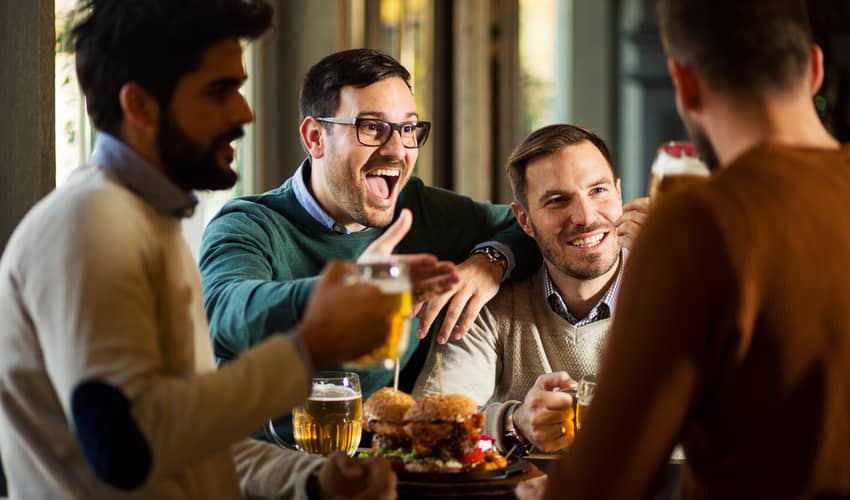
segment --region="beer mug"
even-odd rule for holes
[[[651,203],[656,203],[663,195],[682,187],[695,184],[705,180],[709,177],[710,172],[706,165],[699,159],[697,149],[692,143],[686,142],[671,141],[663,144],[659,147],[652,165],[649,192]]]
[[[302,451],[314,454],[329,455],[335,451],[341,451],[353,457],[360,442],[362,430],[361,425],[362,405],[360,381],[357,374],[349,372],[320,372],[312,381],[312,389],[306,401],[300,406],[294,408],[292,414],[293,432],[297,448]]]
[[[586,375],[581,378],[578,385],[576,399],[577,403],[576,408],[576,429],[577,431],[581,429],[583,421],[586,417],[586,414],[592,402],[596,385],[596,379],[595,375]]]
[[[391,257],[386,259],[357,263],[355,271],[347,277],[347,283],[367,283],[377,286],[385,295],[392,295],[396,303],[390,331],[382,345],[367,354],[349,362],[343,363],[344,369],[365,370],[376,368],[393,369],[399,358],[408,349],[412,306],[411,282],[408,265]]]

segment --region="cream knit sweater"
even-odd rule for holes
[[[503,285],[501,291],[482,310],[469,332],[459,341],[452,340],[444,345],[433,344],[414,388],[414,398],[440,392],[439,374],[436,365],[436,352],[442,352],[442,388],[444,393],[460,393],[468,396],[481,406],[485,406],[485,433],[496,438],[500,448],[504,449],[503,434],[503,418],[508,403],[522,401],[540,374],[563,370],[577,380],[586,374],[595,374],[611,321],[606,319],[577,328],[552,311],[545,299],[543,288],[543,267],[531,279]]]

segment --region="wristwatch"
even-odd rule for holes
[[[472,255],[479,254],[485,255],[487,258],[489,263],[499,265],[502,269],[503,277],[508,267],[508,259],[500,252],[495,248],[490,246],[486,246],[475,249],[471,253]]]
[[[533,445],[526,439],[516,427],[514,423],[513,416],[515,411],[520,405],[520,403],[514,403],[507,411],[505,415],[505,433],[504,438],[506,445],[506,453],[513,449],[512,455],[521,456],[525,456],[533,449]]]

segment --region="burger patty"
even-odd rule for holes
[[[408,435],[414,437],[412,448],[421,456],[432,456],[445,459],[462,457],[474,449],[478,442],[480,430],[483,425],[483,414],[477,413],[462,421],[445,421],[437,420],[428,422],[420,421],[412,421],[406,422],[404,428]]]

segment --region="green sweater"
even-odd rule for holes
[[[355,260],[383,231],[373,228],[350,234],[337,233],[322,225],[302,208],[288,179],[281,187],[263,194],[242,197],[227,203],[206,228],[202,242],[200,260],[204,300],[216,355],[220,361],[228,361],[271,334],[292,329],[298,322],[312,292],[317,277],[329,259]],[[397,210],[408,208],[413,212],[413,227],[397,248],[396,253],[430,252],[441,259],[461,263],[476,244],[490,240],[502,242],[514,251],[516,266],[511,277],[528,277],[541,265],[541,259],[536,244],[518,226],[508,206],[477,202],[446,190],[425,186],[419,178],[412,177],[400,194]],[[393,373],[384,369],[360,373],[364,397],[391,382]],[[405,366],[418,344],[413,326],[408,349],[400,362]]]

